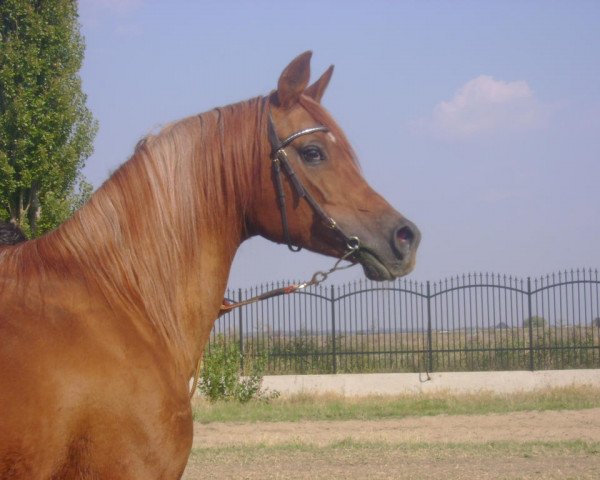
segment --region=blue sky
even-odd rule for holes
[[[89,105],[100,124],[93,156],[88,159],[84,174],[98,187],[131,153],[139,138],[174,120],[271,91],[280,73],[293,56],[313,49],[313,77],[335,63],[336,71],[323,102],[346,132],[358,154],[367,180],[398,209],[418,225],[424,236],[412,278],[436,280],[454,274],[483,271],[535,276],[567,268],[600,266],[600,2],[594,1],[455,1],[451,2],[333,1],[227,1],[80,0],[80,19],[87,46],[82,76]],[[271,280],[306,279],[314,270],[328,268],[333,260],[307,252],[294,254],[261,238],[244,242],[233,265],[229,286],[244,287]],[[334,283],[363,276],[359,266],[338,275]]]

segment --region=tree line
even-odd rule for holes
[[[78,19],[77,2],[73,0],[1,0],[0,5],[0,220],[7,221],[18,227],[29,237],[38,236],[60,224],[88,199],[93,187],[86,181],[81,172],[87,158],[91,155],[98,124],[86,104],[86,96],[82,89],[79,71],[82,65],[85,46]]]

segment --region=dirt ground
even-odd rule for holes
[[[441,416],[369,421],[316,421],[242,424],[195,424],[194,449],[184,478],[188,480],[201,478],[294,479],[314,478],[441,479],[493,479],[508,478],[531,479],[600,478],[600,409],[572,411],[553,411],[464,416]]]

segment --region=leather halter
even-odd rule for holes
[[[294,252],[300,251],[302,247],[293,245],[290,235],[288,223],[285,192],[281,175],[282,167],[299,198],[304,198],[324,224],[338,234],[344,241],[348,250],[354,253],[360,248],[360,239],[355,236],[347,236],[332,217],[328,215],[316,200],[304,186],[296,174],[289,160],[285,149],[295,140],[300,137],[318,132],[330,132],[326,126],[318,126],[307,128],[296,132],[281,141],[276,132],[272,117],[269,111],[268,120],[268,131],[271,148],[271,159],[276,191],[281,217],[284,237],[289,249]],[[349,257],[348,252],[343,257]]]

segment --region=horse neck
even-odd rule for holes
[[[264,147],[258,142],[260,125],[256,120],[248,125],[237,115],[234,106],[181,121],[167,128],[157,136],[141,142],[132,158],[116,171],[82,209],[46,240],[46,251],[61,252],[63,258],[78,265],[79,275],[98,287],[106,299],[131,313],[131,318],[150,326],[173,351],[184,369],[196,361],[218,315],[233,257],[244,236],[244,210],[250,190],[254,170]],[[235,143],[228,134],[232,128],[236,132]],[[261,117],[255,113],[249,119]]]

